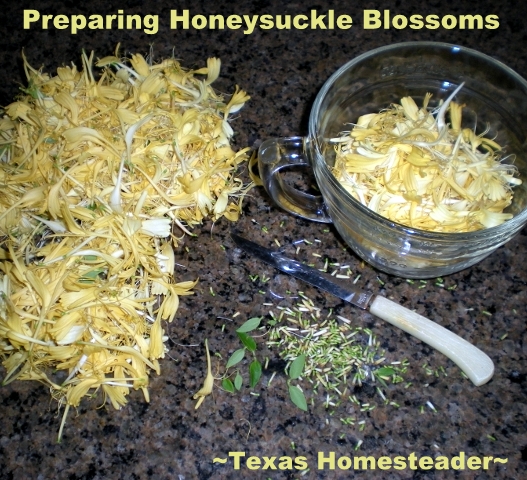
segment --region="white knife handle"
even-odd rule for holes
[[[482,385],[490,380],[494,372],[494,365],[492,361],[484,352],[452,332],[432,321],[382,296],[376,296],[370,307],[370,312],[376,316],[407,332],[441,352],[457,364],[476,386]]]

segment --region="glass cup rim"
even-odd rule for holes
[[[491,63],[518,81],[525,89],[527,96],[527,80],[502,62],[490,56],[471,48],[445,42],[425,41],[411,41],[387,45],[370,50],[354,58],[343,65],[328,78],[318,93],[311,109],[309,120],[309,143],[315,151],[315,161],[320,168],[346,202],[376,222],[387,228],[394,229],[409,236],[418,237],[423,239],[450,240],[462,241],[466,239],[474,240],[491,236],[498,236],[513,230],[520,230],[527,222],[527,207],[511,219],[499,225],[469,232],[437,232],[413,228],[393,221],[373,211],[354,198],[344,189],[331,172],[325,161],[316,161],[324,158],[317,141],[316,124],[321,105],[327,93],[340,76],[350,68],[373,56],[393,50],[416,47],[432,47],[447,50],[456,49],[470,55],[478,57],[487,62]]]

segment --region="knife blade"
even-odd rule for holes
[[[492,378],[494,371],[494,364],[488,355],[472,344],[451,331],[419,314],[384,297],[360,290],[356,285],[344,285],[336,283],[335,279],[329,275],[299,262],[284,255],[280,251],[267,248],[231,232],[231,237],[236,245],[249,254],[287,274],[299,279],[363,309],[368,309],[374,315],[401,329],[431,346],[450,358],[468,377],[477,386],[485,384]]]

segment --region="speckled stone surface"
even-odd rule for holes
[[[527,299],[526,230],[475,267],[445,278],[443,288],[434,281],[411,283],[376,271],[363,263],[345,247],[333,228],[296,219],[275,208],[261,189],[256,189],[247,197],[238,227],[250,239],[272,247],[276,238],[283,246],[304,238],[317,243],[303,249],[300,256],[318,252],[336,262],[349,264],[361,287],[385,295],[447,327],[480,347],[493,359],[496,368],[494,378],[486,386],[474,387],[452,362],[434,350],[370,315],[276,272],[236,250],[228,236],[229,222],[204,223],[195,238],[184,238],[177,252],[179,278],[200,279],[195,296],[183,297],[177,319],[168,327],[170,355],[163,360],[161,375],[152,378],[149,404],[135,391],[126,407],[118,412],[98,401],[86,402],[68,417],[62,444],[55,443],[61,416],[45,387],[35,383],[16,383],[0,388],[0,478],[69,479],[174,479],[301,478],[296,470],[234,470],[232,458],[225,464],[213,463],[213,457],[226,458],[233,450],[260,457],[305,456],[310,469],[304,478],[350,478],[359,472],[317,470],[317,455],[322,452],[345,456],[437,456],[475,455],[508,458],[508,464],[491,464],[489,470],[397,470],[361,472],[361,478],[472,479],[524,479],[527,471],[527,365],[526,305]],[[253,96],[234,123],[237,147],[257,147],[266,137],[305,134],[310,105],[326,78],[346,61],[373,48],[400,41],[434,40],[470,46],[501,60],[527,78],[527,3],[501,1],[461,2],[429,1],[427,6],[418,2],[294,2],[282,6],[281,2],[94,1],[24,1],[2,2],[0,13],[0,104],[9,104],[23,78],[19,51],[23,48],[32,65],[50,71],[63,64],[79,61],[81,48],[95,50],[98,57],[112,53],[118,41],[124,53],[148,52],[151,44],[158,58],[174,53],[188,67],[202,65],[208,56],[220,56],[224,70],[216,87],[229,92],[238,84]],[[275,351],[267,351],[261,338],[259,352],[271,360],[253,396],[246,387],[241,394],[231,395],[218,388],[196,412],[192,396],[201,386],[205,364],[203,347],[193,347],[208,338],[213,354],[214,369],[222,369],[226,358],[239,346],[234,327],[252,316],[265,316],[279,293],[304,291],[322,309],[334,308],[336,313],[372,329],[392,362],[406,357],[410,363],[405,379],[413,385],[397,384],[386,389],[387,397],[400,405],[399,409],[380,406],[369,413],[358,412],[349,401],[328,410],[321,390],[306,414],[289,403],[283,366]],[[170,9],[190,9],[192,14],[272,14],[327,10],[330,3],[338,14],[351,14],[355,24],[351,30],[259,30],[248,36],[236,30],[169,30]],[[107,14],[123,8],[126,13],[159,14],[160,32],[151,36],[139,31],[80,32],[74,36],[66,30],[22,29],[23,8],[37,9],[43,14]],[[395,14],[498,14],[501,22],[498,30],[363,30],[360,19],[364,9],[388,9]],[[381,403],[369,384],[355,392],[360,401]],[[339,420],[351,415],[366,420],[364,430]],[[426,375],[425,363],[433,370],[443,369],[447,376]],[[270,282],[252,281],[248,275],[256,273],[270,277]],[[358,451],[353,450],[360,439],[363,443]],[[425,405],[432,402],[435,412]]]

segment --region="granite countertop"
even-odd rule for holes
[[[0,389],[0,478],[130,479],[349,478],[354,473],[337,466],[335,470],[317,469],[317,455],[391,457],[411,455],[452,458],[461,454],[507,458],[507,464],[490,463],[488,470],[394,470],[361,472],[364,478],[490,478],[519,479],[527,472],[527,338],[526,334],[527,268],[524,260],[527,244],[525,231],[477,265],[442,280],[411,283],[375,270],[349,251],[331,226],[299,220],[274,207],[262,188],[254,188],[246,198],[237,228],[250,238],[268,246],[306,239],[314,243],[302,245],[301,256],[318,252],[335,262],[347,263],[361,287],[389,297],[453,330],[485,351],[495,363],[495,375],[488,384],[476,387],[460,374],[459,368],[438,352],[367,313],[294,280],[240,253],[229,238],[229,221],[207,222],[195,229],[197,237],[185,237],[177,249],[177,276],[200,279],[193,296],[183,297],[175,321],[168,326],[170,354],[161,362],[162,375],[152,377],[149,404],[138,391],[131,394],[128,405],[118,412],[98,399],[87,401],[69,415],[62,444],[55,443],[61,415],[46,388],[36,383],[15,382]],[[169,2],[165,1],[93,2],[48,1],[30,2],[25,0],[2,5],[0,16],[0,103],[9,104],[24,78],[19,54],[23,48],[31,64],[52,71],[62,64],[79,63],[81,47],[101,57],[112,53],[119,41],[124,53],[147,53],[151,47],[157,59],[174,54],[187,67],[203,65],[207,57],[216,56],[222,59],[222,75],[217,87],[229,92],[238,84],[253,97],[232,124],[236,132],[236,148],[257,147],[268,137],[305,134],[310,105],[325,80],[346,61],[375,47],[408,40],[444,41],[475,48],[502,61],[526,78],[527,8],[522,2],[429,2],[426,7],[418,2],[319,2],[284,6],[279,2]],[[215,371],[222,371],[226,359],[240,345],[233,330],[248,318],[267,315],[278,303],[294,305],[301,290],[325,313],[329,310],[373,331],[390,361],[409,360],[404,383],[389,386],[384,393],[400,407],[384,406],[369,383],[354,392],[361,402],[379,404],[374,410],[363,412],[350,401],[326,408],[326,394],[321,390],[315,395],[303,384],[311,403],[306,414],[289,402],[283,361],[258,338],[258,353],[270,361],[257,388],[232,395],[217,387],[197,411],[192,396],[203,382],[205,365],[203,342],[208,337]],[[192,14],[260,14],[301,13],[314,9],[320,12],[330,9],[353,16],[354,26],[349,30],[258,30],[247,36],[240,30],[170,30],[170,9],[189,9]],[[159,14],[160,24],[157,34],[125,30],[81,31],[74,36],[69,30],[23,28],[23,9],[36,9],[42,14],[114,14],[120,7],[127,13]],[[499,29],[461,30],[362,29],[360,21],[363,9],[388,9],[394,14],[498,14]],[[230,452],[245,452],[246,457],[305,457],[310,469],[304,477],[293,468],[270,470],[235,469]],[[352,416],[364,421],[364,428],[341,421]],[[212,463],[215,457],[228,458],[227,463]]]

